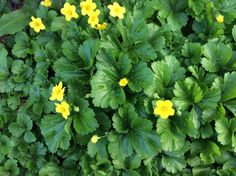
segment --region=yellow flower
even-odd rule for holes
[[[63,101],[61,104],[55,103],[56,107],[56,111],[57,113],[61,113],[64,118],[67,119],[70,114],[69,108],[69,104],[67,102]]]
[[[222,15],[218,15],[216,18],[217,22],[219,23],[223,23],[224,21],[224,16]]]
[[[63,87],[61,80],[59,83],[59,84],[53,87],[50,99],[52,102],[54,100],[63,101],[64,94],[65,88],[61,88]]]
[[[119,19],[123,19],[124,18],[124,14],[126,11],[126,9],[118,4],[117,2],[114,2],[113,5],[108,5],[108,7],[110,10],[110,15],[113,17],[118,17]]]
[[[126,78],[122,78],[121,80],[120,78],[119,84],[122,88],[123,87],[127,85],[128,83],[128,79]]]
[[[154,110],[154,114],[156,115],[160,115],[161,118],[166,119],[170,116],[173,116],[175,112],[176,111],[172,108],[173,104],[170,100],[164,100],[166,101],[160,100],[159,99],[156,103],[156,108]]]
[[[52,4],[51,0],[43,0],[42,2],[41,0],[41,5],[46,7],[50,7]]]
[[[95,144],[96,144],[101,137],[97,136],[98,135],[93,135],[91,139],[91,142]]]
[[[38,33],[40,30],[45,30],[45,26],[42,21],[41,18],[36,18],[32,16],[31,19],[32,21],[29,23],[30,27],[34,29],[34,31]]]
[[[76,7],[73,5],[68,4],[70,3],[65,3],[63,8],[61,9],[61,13],[65,16],[67,21],[69,21],[73,18],[78,18],[78,15],[76,11]]]
[[[93,0],[85,0],[87,1],[82,1],[80,4],[80,6],[82,10],[81,9],[81,13],[84,17],[86,15],[90,16],[91,13],[96,9],[97,5],[93,2],[91,1]]]
[[[98,24],[96,25],[96,29],[101,30],[103,30],[107,28],[107,23],[104,22],[103,24]]]
[[[99,18],[98,17],[100,13],[100,10],[95,10],[97,11],[93,11],[92,14],[91,12],[88,20],[88,24],[92,25],[90,26],[94,28],[99,22]]]

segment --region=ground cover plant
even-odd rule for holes
[[[236,0],[132,0],[128,1],[114,0],[45,0],[41,1],[23,0],[0,0],[0,146],[0,176],[15,176],[19,175],[30,176],[140,176],[166,176],[170,175],[183,176],[231,176],[236,175],[236,47]]]

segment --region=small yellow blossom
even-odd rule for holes
[[[31,22],[29,23],[30,27],[34,29],[34,31],[38,33],[40,30],[45,30],[45,26],[42,21],[41,18],[36,18],[32,16],[31,18]]]
[[[65,88],[64,89],[62,83],[60,80],[59,84],[53,87],[50,99],[52,101],[56,100],[61,101],[63,101]]]
[[[56,111],[57,113],[61,113],[62,117],[63,116],[66,120],[70,114],[69,108],[69,104],[67,102],[63,101],[61,104],[55,103],[56,107]]]
[[[81,109],[77,106],[74,106],[74,110],[75,112],[79,112],[80,110]]]
[[[100,137],[97,135],[93,135],[91,139],[91,141],[92,143],[96,144],[101,137]]]
[[[156,103],[156,108],[154,109],[154,113],[155,115],[159,115],[161,118],[166,119],[170,116],[173,116],[175,112],[176,111],[172,108],[173,104],[170,100],[164,100],[166,101],[160,100],[159,99]]]
[[[119,84],[122,88],[123,87],[127,85],[128,83],[128,79],[126,78],[122,78],[121,80],[120,78]]]
[[[224,16],[222,15],[218,15],[216,18],[217,22],[219,23],[223,23],[224,21]]]
[[[95,28],[96,25],[99,24],[99,18],[98,17],[100,13],[100,10],[96,9],[98,10],[92,12],[92,14],[91,12],[88,20],[88,24],[92,25],[90,26],[94,28]]]
[[[42,2],[41,0],[41,5],[46,7],[50,7],[52,4],[51,0],[43,0]]]
[[[105,23],[99,24],[96,25],[96,29],[101,30],[105,30],[107,27],[107,23],[103,22]]]
[[[92,12],[96,9],[97,5],[93,2],[91,1],[93,0],[85,0],[87,1],[82,1],[80,4],[81,9],[81,13],[84,17],[86,15],[90,16],[91,13],[92,15]]]
[[[110,15],[113,17],[118,17],[119,19],[123,19],[124,18],[124,14],[126,11],[126,9],[118,4],[117,2],[114,2],[113,5],[108,5],[108,7],[110,10]]]
[[[65,3],[63,9],[62,7],[61,12],[65,17],[67,21],[69,21],[73,18],[76,18],[77,20],[78,16],[78,15],[76,11],[76,7],[73,5],[68,4],[70,3]]]

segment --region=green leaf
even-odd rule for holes
[[[36,141],[35,135],[30,131],[26,131],[28,132],[25,132],[24,136],[24,140],[28,143],[31,143]]]
[[[95,58],[100,45],[98,40],[86,40],[79,48],[79,55],[80,55],[84,62],[87,67],[91,67],[92,66],[94,62],[94,58]]]
[[[31,130],[33,125],[32,121],[28,115],[26,113],[22,112],[23,113],[18,113],[17,116],[17,122],[15,123],[11,123],[8,128],[10,132],[11,132],[13,136],[18,137],[20,137],[25,131],[29,131]]]
[[[187,1],[185,0],[155,0],[155,7],[158,11],[159,9],[159,15],[162,20],[166,19],[167,21],[167,23],[171,29],[171,30],[175,31],[180,30],[183,26],[187,24],[188,17],[187,16],[185,12],[184,14],[185,9],[187,6]]]
[[[10,96],[12,97],[8,97],[7,102],[8,106],[13,110],[16,110],[17,108],[20,104],[20,98],[16,96]]]
[[[201,136],[203,139],[210,138],[213,134],[213,130],[211,126],[212,125],[207,124],[203,126],[202,126],[199,128]]]
[[[231,127],[230,122],[226,119],[220,119],[216,121],[215,124],[215,128],[218,134],[217,138],[220,143],[224,145],[227,145],[231,143],[231,136],[232,138],[230,128]]]
[[[8,34],[13,34],[19,31],[20,31],[27,26],[29,21],[27,16],[24,12],[23,10],[16,10],[11,12],[10,12],[1,16],[0,19],[1,28],[0,29],[0,36],[2,36]]]
[[[232,31],[232,35],[235,42],[236,40],[236,25],[234,25]]]
[[[134,170],[127,170],[123,172],[122,171],[122,176],[132,176],[130,175],[135,176],[140,176],[140,173]]]
[[[0,46],[0,81],[3,80],[5,80],[9,74],[8,65],[8,61],[7,57],[8,53],[6,49],[1,45]]]
[[[193,155],[198,154],[200,153],[200,157],[202,161],[206,164],[214,163],[215,159],[215,157],[220,156],[221,156],[220,148],[219,148],[217,144],[211,141],[198,140],[197,142],[197,140],[191,143],[191,152]]]
[[[30,50],[28,42],[28,37],[26,33],[24,32],[18,32],[15,37],[15,45],[13,46],[12,53],[19,58],[25,58],[29,52]]]
[[[205,108],[208,109],[214,109],[218,106],[217,105],[221,98],[221,93],[220,89],[216,88],[210,88],[212,89],[207,89],[209,90],[205,91],[202,99],[200,102],[201,106],[205,109]]]
[[[186,162],[184,158],[183,157],[175,156],[167,156],[163,155],[162,158],[161,162],[163,167],[169,172],[173,174],[179,172],[177,171],[182,171],[186,166]]]
[[[87,73],[82,69],[77,66],[77,64],[74,64],[70,62],[64,58],[60,58],[62,59],[59,59],[55,62],[54,63],[53,67],[56,73],[56,76],[61,78],[67,82],[70,80],[73,80],[76,76],[76,78],[84,80],[88,80],[89,79]]]
[[[5,155],[9,153],[10,151],[11,153],[11,151],[14,146],[14,141],[6,136],[7,135],[4,135],[0,133],[0,153]]]
[[[129,51],[133,57],[142,59],[142,60],[146,61],[153,60],[157,57],[156,53],[154,49],[150,44],[145,42],[140,42],[142,43],[135,44]]]
[[[125,160],[121,161],[117,160],[113,160],[114,167],[117,169],[131,170],[139,168],[141,163],[141,159],[138,157],[139,156],[134,154],[130,156],[125,158]]]
[[[91,84],[92,88],[91,95],[93,98],[93,104],[98,107],[106,108],[110,106],[111,108],[115,109],[120,105],[124,104],[126,99],[124,90],[119,86],[118,81],[111,79],[106,73],[99,71],[92,77]]]
[[[81,58],[79,58],[78,50],[78,46],[77,41],[71,40],[73,41],[64,41],[62,45],[62,51],[63,53],[69,61],[77,61]]]
[[[170,90],[172,93],[172,88],[175,82],[183,79],[184,78],[185,70],[186,69],[182,68],[178,60],[173,56],[166,56],[164,60],[152,63],[152,65],[151,66],[154,73],[154,78],[153,85],[148,88],[146,92],[149,96],[153,95],[154,93],[158,93],[159,96],[164,96],[166,91]]]
[[[228,101],[224,103],[222,104],[231,111],[234,115],[235,117],[236,115],[236,100],[230,100],[232,101]]]
[[[61,171],[59,167],[56,163],[52,162],[47,163],[44,167],[41,168],[39,172],[39,176],[53,176],[62,175]]]
[[[24,82],[29,79],[32,74],[32,68],[26,63],[23,62],[25,61],[15,59],[12,63],[12,67],[11,70],[12,74],[12,78],[15,82],[20,83]]]
[[[148,157],[152,156],[157,153],[160,149],[160,145],[158,136],[152,131],[152,124],[149,120],[140,118],[135,111],[134,107],[130,104],[126,104],[118,109],[118,113],[113,116],[113,126],[117,132],[112,132],[108,134],[108,139],[110,143],[108,147],[109,152],[112,155],[113,159],[123,160],[127,156],[131,156],[134,150],[142,157]]]
[[[227,72],[226,74],[225,72],[223,79],[221,77],[217,77],[214,82],[213,85],[213,87],[220,89],[221,89],[222,93],[222,101],[225,102],[226,102],[235,98],[236,98],[236,72],[230,72],[232,73]]]
[[[191,119],[194,126],[194,128],[198,129],[200,127],[201,123],[201,119],[202,113],[201,109],[197,106],[193,105],[193,107],[190,112],[189,115],[190,119]]]
[[[139,13],[135,13],[134,17],[128,16],[126,20],[123,21],[125,22],[119,21],[117,24],[117,29],[119,30],[121,37],[122,35],[123,43],[119,42],[118,38],[119,36],[115,37],[113,37],[117,35],[117,31],[113,33],[114,36],[109,36],[110,44],[112,43],[116,48],[120,48],[117,50],[122,50],[118,52],[120,52],[125,50],[126,51],[130,54],[130,58],[134,60],[136,62],[138,58],[145,61],[153,60],[155,59],[157,55],[151,43],[147,42],[149,35],[149,30],[146,23],[144,17],[143,19],[143,14]]]
[[[106,139],[102,139],[104,138],[100,139],[99,140],[96,144],[95,144],[91,142],[88,143],[88,155],[89,153],[90,157],[95,157],[95,155],[98,160],[103,160],[108,158],[107,146],[107,142]]]
[[[181,110],[185,110],[190,106],[194,104],[199,102],[202,98],[203,97],[203,93],[201,89],[198,84],[194,80],[190,78],[187,78],[183,81],[176,82],[174,91],[175,97],[174,96],[174,101],[177,107]]]
[[[145,19],[150,18],[153,14],[155,10],[153,7],[154,3],[155,2],[151,1],[147,0],[149,1],[137,1],[134,7],[134,11],[133,12],[135,15],[136,17],[136,14],[141,14]]]
[[[193,9],[193,10],[196,15],[200,15],[205,8],[205,0],[189,0],[188,3],[189,7]]]
[[[236,15],[236,4],[234,0],[229,0],[225,1],[222,1],[219,3],[219,7],[218,7],[221,14],[223,14],[225,18],[225,20],[224,20],[226,24],[229,24],[235,19]]]
[[[223,70],[227,63],[228,63],[232,56],[232,49],[230,46],[218,41],[219,40],[210,40],[206,45],[205,43],[204,48],[203,55],[206,57],[204,58],[203,58],[201,63],[205,70],[209,71],[210,72],[215,72]]]
[[[234,157],[235,158],[231,158],[226,162],[224,163],[223,168],[224,170],[229,171],[231,171],[234,175],[236,173],[236,169],[235,171],[236,165],[236,158]]]
[[[138,130],[133,133],[132,138],[133,146],[138,155],[142,158],[146,158],[151,157],[155,155],[161,150],[160,139],[158,135],[153,131],[149,130],[150,131],[142,130]]]
[[[101,50],[97,56],[98,60],[97,65],[96,64],[98,72],[92,77],[91,84],[92,88],[91,95],[93,98],[93,102],[95,106],[98,106],[104,108],[110,107],[114,109],[115,109],[120,105],[124,104],[126,99],[124,90],[119,84],[120,79],[126,77],[130,78],[129,77],[128,73],[130,72],[131,68],[131,61],[128,56],[128,55],[121,53],[119,54],[119,58],[115,57],[115,52],[114,54],[111,50],[105,51],[106,50]],[[141,85],[145,87],[146,86],[145,81],[142,81]],[[138,73],[137,72],[137,77],[139,77]]]
[[[128,56],[129,55],[121,53],[120,52],[119,57],[115,55],[116,54],[111,51],[113,50],[100,50],[99,54],[97,56],[97,60],[98,60],[96,65],[98,70],[104,72],[110,78],[115,80],[115,79],[119,80],[119,78],[124,76],[128,74],[130,72],[131,68],[131,61]]]
[[[153,79],[153,75],[152,71],[148,68],[146,63],[144,62],[140,62],[138,63],[133,65],[132,69],[127,77],[128,77],[128,85],[131,90],[135,92],[139,92],[143,89],[145,90],[147,88],[152,84]]]
[[[55,17],[53,20],[51,24],[51,28],[52,32],[59,31],[60,31],[67,28],[67,23],[64,22],[66,22],[65,18],[61,16],[62,17]]]
[[[160,27],[157,25],[153,23],[149,23],[148,25],[149,31],[149,40],[148,40],[151,45],[155,50],[157,52],[161,50],[164,46],[165,42],[165,38],[163,37],[163,33]]]
[[[124,44],[128,44],[126,45],[131,46],[138,43],[145,42],[147,39],[149,34],[147,25],[144,18],[143,18],[142,14],[137,14],[137,15],[133,17],[130,16],[126,19],[125,24],[126,22],[125,26],[122,21],[118,21],[117,26],[117,28],[121,34]]]
[[[112,158],[118,160],[123,160],[125,157],[130,156],[133,152],[132,142],[130,138],[130,135],[118,135],[118,134],[114,132],[110,132],[108,136],[109,145],[108,146],[108,150],[111,155]]]
[[[178,150],[182,148],[185,142],[185,134],[181,133],[183,132],[177,130],[177,125],[174,121],[172,122],[171,120],[167,119],[163,119],[159,118],[157,122],[157,129],[156,129],[158,134],[160,135],[161,141],[162,146],[163,150],[168,151],[174,151]]]
[[[73,125],[77,133],[81,135],[85,135],[91,132],[95,131],[98,126],[98,124],[95,118],[95,114],[92,109],[89,108],[89,106],[88,102],[84,100],[77,97],[78,98],[74,99],[73,104],[74,106],[79,107],[79,112],[76,112],[74,116],[73,114],[74,121],[73,119]]]
[[[18,167],[17,166],[17,160],[12,159],[8,159],[5,163],[4,166],[0,166],[0,171],[1,175],[6,176],[10,175],[13,176],[18,176],[20,173],[20,171]]]
[[[194,176],[209,175],[211,174],[211,168],[209,167],[205,167],[199,166],[201,167],[196,167],[192,169],[193,175]]]
[[[200,63],[201,59],[202,51],[203,50],[200,43],[194,43],[189,42],[185,43],[181,51],[183,55],[184,56],[190,59],[192,64],[196,64]]]
[[[46,115],[41,122],[40,126],[41,132],[44,137],[46,143],[50,152],[54,153],[56,152],[58,148],[64,149],[64,150],[68,149],[68,148],[70,144],[71,135],[66,132],[65,129],[66,120],[59,115]]]
[[[233,148],[235,152],[236,150],[236,136],[235,132],[236,126],[236,120],[234,119],[229,120],[225,119],[218,119],[215,124],[215,128],[218,134],[217,138],[220,143],[224,145],[231,145]]]
[[[222,99],[224,102],[232,99],[236,98],[236,72],[231,72],[233,73],[225,73],[224,78],[222,90]]]

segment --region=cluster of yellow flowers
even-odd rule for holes
[[[59,105],[59,103],[55,103],[56,108],[56,112],[61,114],[66,120],[70,114],[69,105],[66,101],[63,101],[64,97],[64,94],[65,88],[63,88],[63,85],[61,81],[60,80],[59,84],[54,86],[52,90],[50,100],[53,101],[57,100],[61,102]]]
[[[88,19],[88,24],[90,24],[92,28],[95,28],[99,30],[103,30],[107,28],[107,23],[105,22],[100,24],[99,21],[100,10],[95,8],[97,8],[96,2],[95,4],[92,0],[85,0],[87,1],[82,1],[80,4],[81,9],[81,13],[84,17],[86,14],[89,18]],[[65,17],[67,21],[71,21],[72,17],[73,18],[77,19],[79,16],[76,11],[76,7],[66,2],[63,7],[60,11]],[[118,3],[115,2],[111,5],[107,5],[110,10],[110,15],[113,17],[118,17],[119,19],[123,19],[126,11],[126,9],[118,4]],[[29,23],[30,27],[34,29],[34,31],[38,33],[41,30],[45,30],[45,26],[42,21],[41,18],[36,18],[32,16],[31,18],[31,22]],[[44,0],[40,2],[42,6],[49,7],[53,4],[51,0]]]
[[[97,8],[96,2],[95,4],[92,0],[87,0],[80,3],[81,10],[81,14],[84,16],[88,15],[86,16],[90,17],[88,19],[88,24],[90,24],[92,28],[96,28],[100,30],[106,29],[106,23],[100,24],[99,23],[99,17],[98,17],[100,14],[100,10],[95,8]]]
[[[59,84],[54,86],[52,90],[50,100],[53,101],[57,100],[61,102],[59,105],[59,103],[55,103],[56,107],[56,112],[61,114],[63,118],[67,119],[70,114],[70,108],[69,104],[65,101],[63,101],[64,97],[65,87],[63,87],[63,85],[61,81],[60,80]],[[94,144],[96,144],[100,138],[103,138],[97,135],[93,135],[91,139],[89,140]],[[74,111],[77,112],[79,112],[79,107],[74,107]]]
[[[156,103],[156,108],[155,106],[154,113],[155,115],[159,115],[161,118],[166,119],[170,116],[173,116],[175,112],[175,110],[173,108],[173,103],[169,100],[164,100],[166,101],[160,100],[159,99]]]

